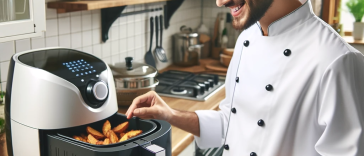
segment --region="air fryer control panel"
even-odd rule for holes
[[[82,96],[85,102],[90,106],[94,108],[101,107],[106,100],[108,96],[107,69],[106,64],[101,60],[89,54],[75,50],[71,49],[49,49],[33,52],[23,54],[18,57],[19,61],[27,65],[47,71],[64,79],[72,83],[79,89]]]

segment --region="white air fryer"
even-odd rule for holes
[[[105,62],[90,54],[72,49],[60,48],[47,48],[18,53],[12,56],[9,67],[9,71],[6,92],[5,114],[6,126],[6,135],[8,151],[8,156],[61,156],[59,155],[71,156],[75,155],[80,156],[138,156],[161,155],[171,156],[171,149],[170,124],[164,121],[156,120],[141,120],[137,118],[127,119],[125,115],[117,113],[118,109],[114,81],[111,71]],[[90,126],[100,131],[105,120],[110,120],[111,125],[116,125],[129,120],[129,126],[128,130],[137,129],[144,131],[138,136],[119,143],[107,145],[94,145],[73,139],[71,136],[86,132],[86,127]]]

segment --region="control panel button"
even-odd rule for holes
[[[96,99],[102,101],[100,100],[104,100],[107,97],[108,93],[108,89],[105,83],[101,81],[98,82],[94,85],[92,91],[93,89],[93,93]]]

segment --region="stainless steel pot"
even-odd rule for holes
[[[181,32],[174,35],[173,38],[173,62],[175,65],[182,66],[190,66],[197,65],[199,64],[200,52],[201,50],[196,49],[196,46],[199,45],[199,34],[197,33],[192,32],[192,29],[184,26],[180,27]]]
[[[121,63],[113,65],[109,65],[114,77],[116,90],[117,90],[117,95],[118,105],[123,106],[129,106],[136,97],[154,89],[160,82],[155,78],[158,72],[155,68],[149,65],[142,63],[133,62],[133,57],[125,57],[125,63]]]

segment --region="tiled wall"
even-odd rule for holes
[[[27,50],[48,47],[66,47],[81,50],[95,55],[108,63],[124,62],[125,56],[133,56],[135,61],[143,62],[145,53],[149,48],[149,18],[164,13],[161,11],[128,16],[119,18],[112,26],[109,33],[109,39],[105,44],[101,40],[101,27],[100,10],[85,11],[57,14],[55,9],[46,9],[46,31],[43,37],[38,37],[0,43],[0,65],[2,88],[5,89],[7,77],[9,61],[11,56],[16,53]],[[171,64],[172,48],[172,35],[178,32],[181,25],[185,25],[196,29],[200,25],[201,15],[201,0],[186,0],[172,17],[169,29],[164,29],[163,36],[163,47],[167,52],[169,62],[165,63],[157,62],[157,68],[161,69]],[[218,12],[225,11],[229,9],[216,7],[215,0],[203,0],[203,23],[210,28],[210,33],[212,33],[214,21]],[[122,12],[129,12],[147,9],[164,7],[165,2],[157,3],[129,6]],[[153,50],[155,47],[155,34],[153,40]]]

